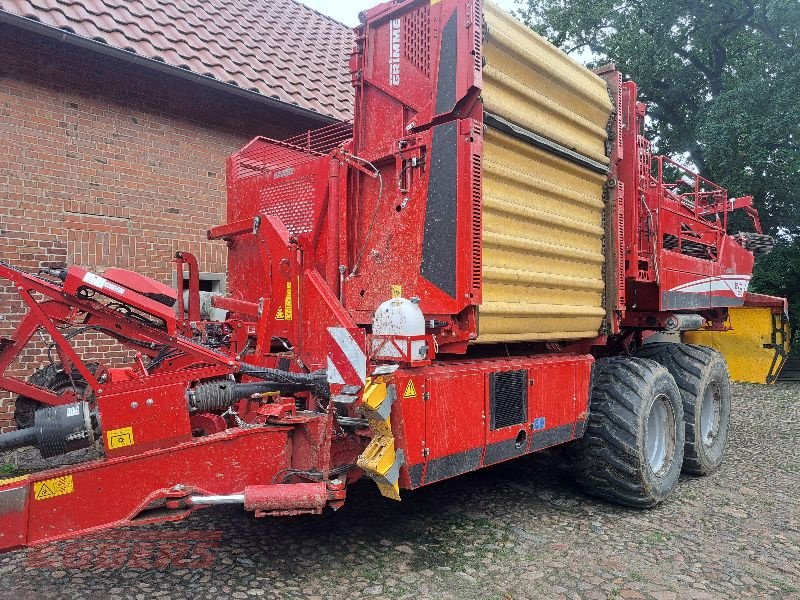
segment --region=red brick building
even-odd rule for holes
[[[349,28],[291,0],[35,0],[0,0],[0,259],[29,270],[74,263],[100,272],[111,266],[133,269],[173,285],[172,257],[177,249],[195,252],[212,285],[224,285],[225,246],[205,241],[205,230],[225,220],[225,158],[255,135],[282,138],[335,121],[350,119],[352,90],[347,65],[353,39]],[[0,282],[0,336],[8,336],[23,311],[16,293]],[[10,428],[13,398],[0,395],[0,430]],[[102,356],[114,353],[113,345],[91,340]],[[15,375],[31,372],[31,356],[14,368]]]

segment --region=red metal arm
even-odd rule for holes
[[[747,215],[752,221],[756,233],[762,234],[763,233],[759,215],[753,204],[753,196],[745,196],[743,197],[733,198],[729,200],[729,211],[740,210],[744,210]]]

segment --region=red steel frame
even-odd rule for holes
[[[625,211],[618,223],[620,284],[621,325],[638,326],[655,313],[684,312],[699,312],[718,325],[724,318],[724,312],[715,309],[742,305],[754,263],[753,254],[744,248],[727,233],[728,213],[743,208],[753,219],[758,233],[761,228],[750,197],[729,199],[727,191],[666,157],[650,155],[650,143],[642,134],[647,105],[637,101],[638,91],[635,82],[623,82],[613,67],[600,70],[616,100],[616,144],[612,145],[612,169],[610,180],[616,183],[614,192],[621,201],[617,211]],[[677,181],[665,181],[667,168],[679,176]]]
[[[652,157],[640,132],[645,112],[634,85],[609,68],[601,72],[615,101],[608,200],[607,257],[608,318],[603,335],[577,343],[532,344],[521,349],[469,349],[477,334],[476,308],[481,302],[482,21],[480,0],[406,1],[372,8],[359,28],[351,64],[355,91],[355,125],[333,126],[280,142],[257,137],[228,161],[228,223],[208,231],[208,237],[229,245],[228,295],[212,302],[229,315],[223,324],[201,320],[197,262],[190,254],[177,255],[178,291],[167,293],[158,283],[122,270],[102,278],[71,266],[60,283],[0,264],[0,275],[15,284],[29,311],[12,338],[0,340],[0,387],[52,406],[75,401],[75,393],[59,395],[4,374],[39,329],[50,334],[64,369],[75,369],[89,383],[85,398],[97,405],[106,457],[80,465],[0,482],[0,549],[38,544],[114,526],[180,519],[199,507],[197,496],[235,496],[258,515],[315,512],[342,505],[346,483],[363,475],[357,459],[379,436],[388,434],[398,452],[399,486],[408,490],[582,436],[586,423],[593,356],[623,352],[632,336],[661,326],[672,312],[698,312],[721,327],[727,306],[741,305],[744,289],[717,283],[748,279],[754,258],[726,233],[728,211],[742,208],[755,215],[749,198],[729,200],[724,189],[682,169],[686,193],[667,181],[664,170],[679,167],[664,157]],[[253,381],[241,372],[247,365],[301,372],[327,370],[330,402],[306,392],[281,397],[274,394],[241,400],[226,412],[189,413],[186,394],[199,382],[225,378]],[[370,336],[373,310],[392,295],[419,296],[429,328],[423,337]],[[93,372],[61,331],[93,327],[139,353],[131,366],[103,365]],[[521,421],[494,427],[490,400],[493,377],[514,376],[525,399]],[[384,426],[365,407],[374,381],[387,381],[393,403]],[[392,375],[380,370],[381,350],[391,346],[401,367]],[[425,361],[411,361],[410,343],[423,339],[430,350]],[[177,311],[152,298],[154,292],[176,300]],[[183,278],[189,268],[189,303],[184,307]],[[144,360],[165,355],[169,357],[150,370]],[[454,179],[441,176],[445,162],[453,168]],[[40,497],[43,484],[60,492]],[[698,281],[709,283],[707,289],[693,290]],[[443,206],[448,220],[435,216]]]

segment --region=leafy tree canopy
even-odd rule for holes
[[[639,83],[641,97],[650,104],[650,135],[660,153],[679,155],[688,153],[702,175],[727,188],[732,195],[753,195],[767,232],[787,237],[800,234],[800,153],[797,146],[800,135],[800,1],[790,0],[520,0],[519,17],[566,52],[592,50],[599,64],[613,60],[624,74]]]

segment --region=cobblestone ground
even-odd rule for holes
[[[735,385],[734,418],[727,460],[719,473],[704,479],[683,478],[674,497],[659,508],[644,512],[624,509],[582,496],[544,457],[531,457],[406,494],[402,504],[383,500],[369,483],[352,488],[347,506],[338,513],[321,517],[254,520],[249,514],[230,506],[201,511],[182,523],[103,534],[104,539],[54,545],[39,552],[20,552],[0,557],[0,597],[22,600],[28,598],[282,598],[491,599],[556,598],[561,599],[800,598],[800,384],[783,384],[773,388]],[[186,565],[176,558],[187,546],[192,557]]]

